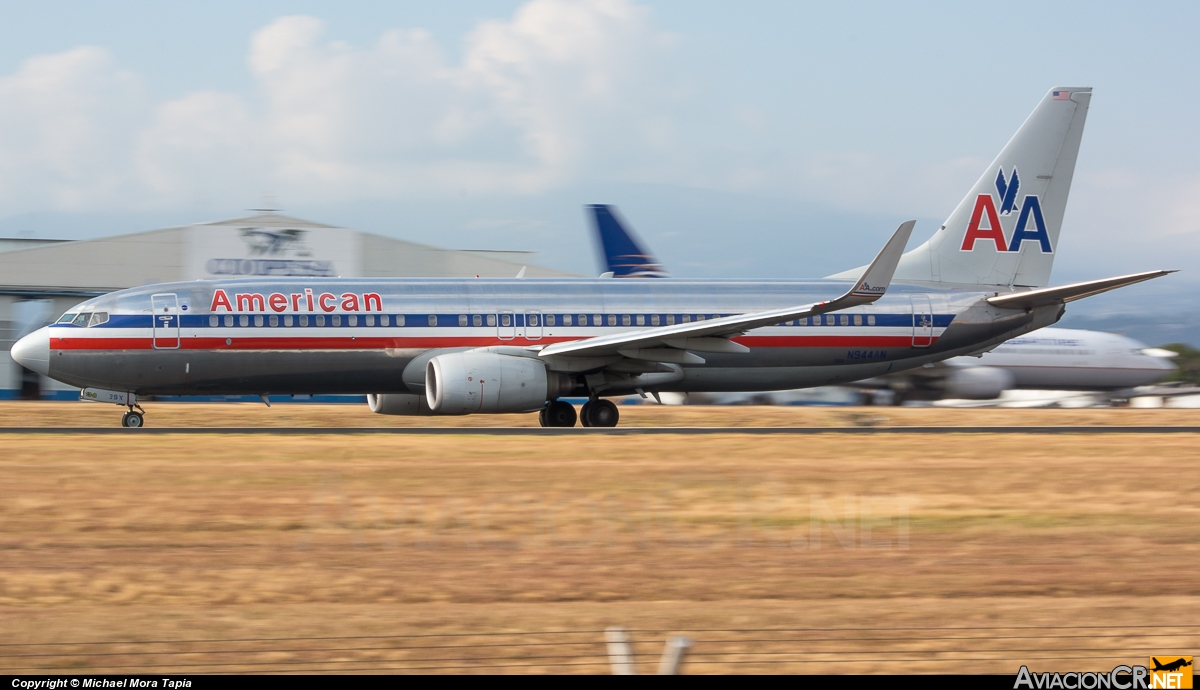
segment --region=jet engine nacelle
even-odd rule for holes
[[[465,351],[442,354],[430,359],[426,368],[426,393],[431,411],[440,415],[456,415],[476,413],[512,413],[540,410],[547,402],[569,391],[571,382],[567,377],[548,371],[544,363],[533,358],[499,354],[488,352]]]
[[[993,367],[979,366],[953,370],[946,378],[943,391],[945,398],[979,400],[998,398],[1004,391],[1014,387],[1014,377],[1009,371]]]
[[[410,394],[368,394],[367,399],[370,410],[375,413],[389,415],[422,416],[433,415],[425,396]]]

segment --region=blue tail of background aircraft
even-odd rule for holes
[[[616,278],[661,278],[670,276],[659,262],[634,236],[632,232],[617,216],[613,207],[606,205],[591,205],[586,208],[591,212],[596,232],[603,252],[606,271]]]

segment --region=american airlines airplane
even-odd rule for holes
[[[902,223],[870,265],[819,280],[803,282],[579,279],[365,279],[311,278],[215,280],[164,284],[118,291],[80,304],[56,322],[16,342],[11,354],[22,366],[82,389],[83,399],[109,401],[128,408],[121,423],[134,428],[144,423],[137,395],[366,393],[372,411],[387,414],[539,413],[544,426],[575,426],[578,413],[563,397],[588,397],[578,414],[584,426],[615,427],[619,413],[609,397],[640,393],[787,389],[856,381],[980,351],[1058,321],[1068,302],[1170,273],[1160,270],[1055,287],[1048,283],[1092,89],[1058,87],[1048,92],[944,224],[927,242],[903,254],[914,222]]]
[[[853,383],[854,388],[892,390],[894,405],[909,400],[931,400],[945,398],[976,400],[996,399],[1008,389],[1092,391],[1112,392],[1123,398],[1135,393],[1129,389],[1155,382],[1176,369],[1169,360],[1177,353],[1154,348],[1122,335],[1095,331],[1047,327],[1007,341],[993,350],[974,356],[962,356]],[[606,275],[616,278],[667,278],[669,274],[662,264],[610,205],[588,206]],[[717,396],[720,401],[760,399],[762,394],[742,393]]]

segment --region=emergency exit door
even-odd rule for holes
[[[178,349],[180,345],[180,319],[178,299],[176,293],[159,293],[151,296],[153,325],[152,326],[152,348],[157,349]]]

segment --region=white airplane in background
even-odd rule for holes
[[[129,407],[121,422],[133,428],[144,423],[138,395],[367,394],[371,411],[388,414],[538,413],[543,426],[616,426],[620,412],[609,398],[637,393],[779,390],[847,383],[981,352],[1060,320],[1068,302],[1165,275],[1171,271],[1152,271],[1055,287],[1048,284],[1092,89],[1058,87],[1048,93],[936,233],[924,244],[904,254],[914,221],[903,222],[869,265],[816,281],[709,281],[588,279],[379,279],[303,278],[224,279],[146,286],[111,293],[75,306],[56,323],[20,339],[10,353],[21,366],[82,389],[81,397]],[[563,398],[588,397],[579,413]]]
[[[896,373],[848,384],[855,389],[891,390],[893,405],[909,400],[933,400],[944,399],[989,400],[998,398],[1007,389],[1111,392],[1127,398],[1135,392],[1130,389],[1157,382],[1177,368],[1169,361],[1177,353],[1148,346],[1127,336],[1097,331],[1047,327],[1009,340],[989,351],[975,356],[960,356]],[[669,272],[612,206],[604,205],[587,206],[602,256],[604,274],[616,278],[668,278]],[[786,391],[777,394],[728,393],[702,398],[727,403],[787,399]]]

